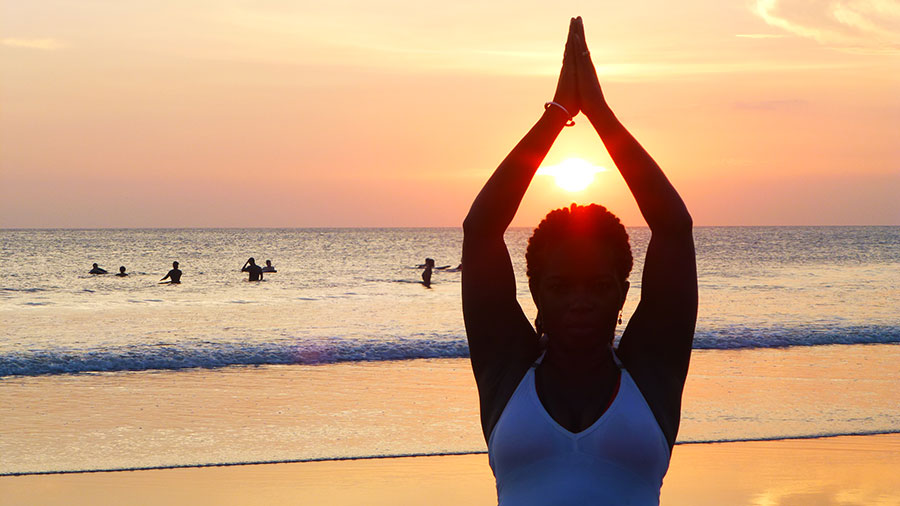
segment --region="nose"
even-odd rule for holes
[[[571,311],[582,312],[590,311],[593,307],[592,299],[592,295],[588,287],[585,284],[579,283],[572,287],[572,290],[569,295],[569,308]]]

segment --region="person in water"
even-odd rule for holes
[[[116,275],[118,277],[125,277],[129,275],[126,272],[126,267],[124,266],[120,266],[119,271]]]
[[[480,399],[481,424],[497,486],[499,505],[656,505],[679,427],[682,392],[688,369],[697,312],[697,280],[691,217],[684,203],[657,164],[616,118],[605,99],[585,42],[581,17],[572,19],[556,93],[537,122],[497,168],[474,201],[464,222],[462,303],[471,361]],[[533,328],[516,299],[516,283],[504,236],[535,173],[559,133],[581,111],[599,135],[633,195],[651,231],[642,275],[640,300],[623,333],[617,350],[611,347],[629,287],[628,278],[633,262],[626,231],[617,217],[598,204],[552,210],[535,229],[526,249],[528,283],[537,312]]]
[[[463,267],[463,263],[459,263],[456,267],[451,269],[451,268],[446,269],[447,272],[461,272]]]
[[[167,273],[165,277],[159,281],[164,281],[169,278],[171,284],[180,284],[180,279],[182,275],[182,271],[178,269],[179,263],[175,260],[172,264],[172,269]]]
[[[106,274],[109,272],[104,269],[100,268],[97,263],[92,263],[92,268],[89,272],[89,274]]]
[[[251,256],[245,263],[241,270],[243,272],[249,272],[249,277],[248,281],[261,281],[263,278],[263,272],[262,268],[255,263],[255,259]]]
[[[262,268],[262,273],[276,273],[277,271],[273,265],[272,264],[271,260],[267,260],[265,261],[266,265]]]
[[[430,258],[425,258],[425,264],[423,264],[419,267],[424,267],[424,270],[422,274],[422,282],[424,286],[429,287],[431,286],[431,282],[432,272],[434,268],[435,264],[434,259]]]

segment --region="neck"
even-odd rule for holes
[[[599,344],[589,347],[572,348],[557,344],[550,338],[545,356],[542,362],[542,366],[546,365],[553,371],[554,375],[558,375],[576,380],[587,376],[594,376],[598,374],[617,367],[612,357],[611,346],[606,344]]]

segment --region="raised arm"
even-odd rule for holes
[[[574,20],[572,20],[561,73],[553,101],[560,106],[549,105],[537,122],[501,163],[476,197],[464,222],[462,289],[463,311],[471,359],[481,402],[482,424],[486,438],[521,376],[537,355],[537,335],[517,302],[514,272],[503,237],[537,169],[562,129],[579,110],[574,55],[570,49],[574,43]]]
[[[662,233],[690,231],[692,226],[691,218],[684,203],[659,166],[618,120],[606,102],[588,49],[585,42],[583,22],[579,16],[575,23],[576,31],[575,38],[578,49],[574,51],[578,60],[578,82],[582,109],[599,135],[636,200],[644,218],[653,232]]]
[[[584,37],[583,23],[580,17],[575,22],[578,65],[578,78],[581,107],[599,135],[634,197],[651,231],[642,277],[640,302],[623,335],[618,354],[634,377],[655,414],[671,446],[674,442],[679,423],[681,396],[688,368],[697,313],[697,278],[691,218],[684,203],[659,166],[617,119],[604,98]]]

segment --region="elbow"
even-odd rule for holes
[[[473,219],[470,214],[463,222],[463,243],[498,237],[502,238],[506,228],[500,228],[492,224],[486,223],[480,219]]]
[[[655,232],[660,232],[668,234],[691,234],[693,227],[693,221],[691,216],[686,209],[681,213],[674,213],[658,223],[650,226],[651,230]]]
[[[666,228],[675,233],[692,233],[693,223],[692,217],[685,204],[682,202],[674,209],[676,212],[671,213],[668,217]]]
[[[486,229],[483,219],[479,219],[477,216],[473,216],[472,212],[470,212],[463,221],[462,227],[463,229],[464,237],[473,237],[481,235],[485,233]]]
[[[463,232],[466,233],[472,230],[473,226],[473,220],[470,213],[464,219],[462,223]]]
[[[693,221],[692,217],[689,212],[685,208],[685,210],[677,225],[679,229],[685,232],[691,232],[693,228]]]
[[[687,212],[683,217],[680,217],[673,222],[670,226],[671,232],[684,235],[691,235],[693,227],[693,221],[691,217]]]

